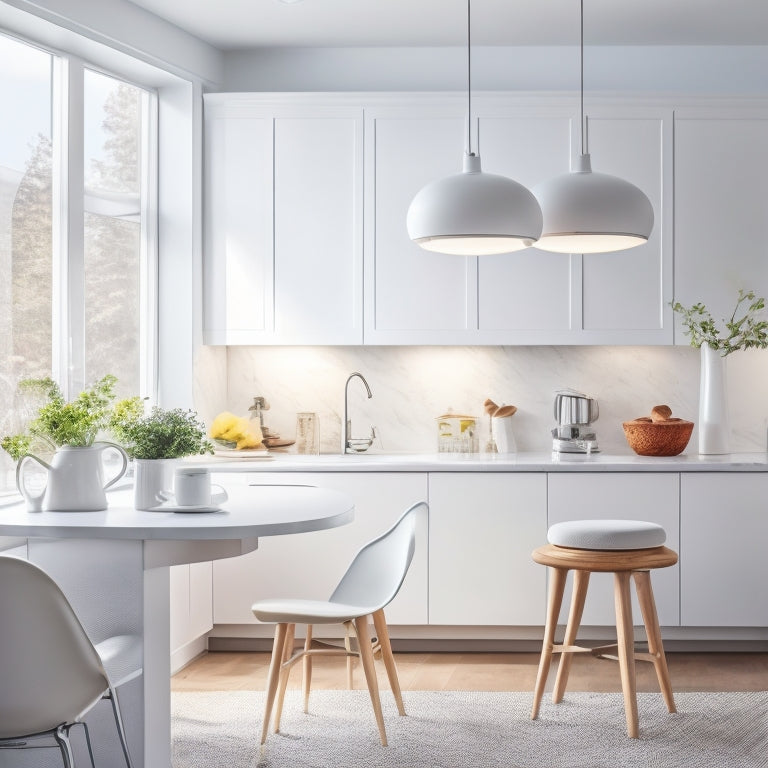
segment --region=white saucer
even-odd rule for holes
[[[204,513],[217,512],[222,510],[222,508],[217,506],[196,505],[184,506],[167,503],[166,503],[150,508],[150,511],[178,512],[181,513]]]

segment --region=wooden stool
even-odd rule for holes
[[[588,652],[600,657],[619,659],[628,735],[632,738],[638,738],[638,715],[636,695],[635,659],[654,662],[662,696],[670,713],[676,712],[649,573],[651,569],[673,566],[678,560],[677,554],[663,545],[666,535],[662,526],[640,521],[612,520],[583,520],[553,525],[548,532],[548,544],[532,552],[533,560],[550,568],[550,575],[545,633],[536,683],[531,719],[537,718],[553,655],[561,654],[553,695],[553,703],[560,703],[566,688],[573,653]],[[574,645],[581,619],[591,572],[612,572],[614,576],[617,644],[592,649]],[[634,649],[633,622],[629,583],[633,576],[647,634],[648,652],[636,653]],[[554,645],[554,639],[567,576],[569,570],[574,570],[573,593],[563,645]]]

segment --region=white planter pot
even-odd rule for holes
[[[498,418],[492,418],[492,434],[499,453],[516,453],[516,443],[512,427],[512,416],[506,416]]]
[[[177,459],[134,459],[134,507],[139,510],[148,510],[163,503],[156,498],[159,491],[173,491],[173,483],[174,469],[177,463]]]
[[[718,455],[730,453],[730,432],[727,407],[726,360],[719,352],[703,344],[701,348],[700,386],[698,432],[699,453],[706,455]]]

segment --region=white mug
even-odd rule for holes
[[[202,506],[200,507],[216,506],[228,499],[228,494],[220,485],[212,485],[209,469],[199,467],[180,467],[175,470],[174,489],[176,504],[181,507]],[[212,493],[213,489],[218,489],[217,493]]]

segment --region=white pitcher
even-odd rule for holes
[[[112,443],[101,442],[88,446],[63,446],[57,449],[50,464],[31,454],[23,455],[17,464],[16,479],[18,489],[27,502],[28,508],[32,511],[100,511],[108,508],[105,490],[114,484],[125,474],[128,464],[127,455],[121,447]],[[25,481],[25,468],[32,459],[48,471],[46,485],[40,493],[35,494],[27,488]],[[113,450],[119,453],[122,463],[118,472],[105,483],[102,457],[105,450]]]

